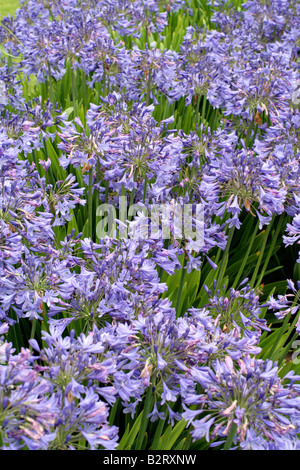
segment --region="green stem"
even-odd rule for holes
[[[247,250],[239,269],[238,273],[236,277],[232,286],[233,289],[235,289],[238,285],[240,279],[244,270],[246,264],[253,245],[258,229],[259,225],[259,220],[257,223],[254,231],[249,242]]]
[[[109,423],[111,427],[114,423],[114,422],[116,415],[119,404],[119,400],[118,398],[112,407],[111,410],[109,417]]]
[[[86,113],[88,108],[89,100],[89,93],[87,81],[87,77],[85,73],[83,73],[84,87],[84,95],[85,111],[85,115]]]
[[[269,359],[274,362],[275,358],[273,358],[273,354],[274,354],[278,345],[278,343],[277,341],[273,341],[273,345],[271,350],[268,354],[268,359]],[[286,330],[286,328],[288,324],[288,322],[290,318],[291,314],[288,314],[285,318],[281,327],[280,328],[280,333],[281,331],[283,335]],[[276,333],[278,334],[277,331]],[[281,338],[281,335],[280,336]]]
[[[134,201],[135,192],[135,188],[133,188],[131,192],[130,199],[130,203],[129,201],[130,207],[133,205]],[[138,171],[137,168],[134,174],[134,182],[136,182],[136,180],[138,173]]]
[[[159,441],[161,437],[164,425],[165,425],[165,420],[161,419],[158,423],[154,436],[153,441],[151,446],[151,450],[158,450]],[[166,407],[164,405],[163,411],[167,410],[166,409]]]
[[[230,247],[232,240],[235,228],[234,226],[229,229],[228,239],[227,237],[227,243],[222,259],[221,264],[219,269],[218,278],[216,289],[220,289],[222,284],[224,275],[225,273],[228,260],[228,256]]]
[[[37,319],[35,317],[32,321],[32,325],[31,330],[30,339],[33,339],[35,335],[36,327],[37,323]],[[29,349],[32,350],[32,348],[30,345]]]
[[[32,320],[32,325],[30,339],[33,339],[35,334],[37,320],[35,319]]]
[[[218,263],[222,253],[223,253],[223,250],[220,248],[219,247],[216,255],[216,256],[214,260],[214,263],[218,265]]]
[[[182,450],[190,450],[190,446],[192,442],[192,437],[191,432],[189,429],[188,434],[185,440],[184,445]]]
[[[90,238],[93,239],[93,167],[91,167],[89,171],[89,184],[88,203],[88,216],[89,234]]]
[[[54,20],[55,22],[55,19],[52,11],[50,5],[48,8],[50,16],[53,22]]]
[[[38,160],[35,149],[33,149],[31,153],[32,153],[33,161],[34,162],[37,169],[38,169]]]
[[[104,66],[104,69],[102,81],[102,89],[101,94],[102,92],[102,97],[105,97],[106,93],[106,70]]]
[[[292,333],[297,322],[299,317],[299,312],[295,317],[291,323],[287,332],[286,333],[286,337],[289,338]],[[287,353],[290,349],[290,345],[292,344],[294,338],[292,338],[286,346],[281,353],[279,357],[279,360],[283,361]],[[281,328],[282,330],[282,336],[285,332],[285,329],[288,322],[290,320],[291,314],[290,314],[286,316],[286,317]],[[292,306],[296,305],[299,299],[300,295],[300,290],[299,290],[296,295],[294,300]],[[277,344],[277,342],[274,342],[274,345],[271,352],[271,358],[275,351],[275,347]],[[276,354],[276,356],[271,360],[276,361],[278,360],[278,354]]]
[[[108,203],[109,191],[109,182],[107,181],[105,181],[105,203]]]
[[[207,99],[206,95],[203,95],[202,113],[201,114],[201,122],[204,123],[204,119],[206,107]],[[199,99],[200,101],[200,96]]]
[[[95,184],[99,183],[100,182],[101,174],[101,167],[100,162],[98,157],[97,156],[96,169],[96,175]],[[95,198],[97,206],[99,204],[100,196],[100,192],[97,190],[95,190],[95,193],[96,197]]]
[[[247,133],[245,141],[247,147],[249,147],[249,143],[250,139],[254,124],[254,117],[253,120],[252,120],[250,125],[248,127]]]
[[[147,90],[146,101],[146,105],[149,106],[150,104],[151,87],[151,79],[152,69],[150,66],[149,70],[149,74],[147,84]]]
[[[143,203],[145,204],[146,197],[147,193],[147,189],[148,181],[146,174],[145,176],[144,186],[143,197]]]
[[[48,63],[48,72],[49,88],[49,97],[52,104],[54,105],[54,99],[53,90],[53,86],[51,72],[51,67],[49,61]]]
[[[96,169],[96,182],[97,184],[100,180],[101,172],[101,167],[99,158],[97,158]]]
[[[146,24],[145,37],[145,46],[148,46],[149,44],[148,26]]]
[[[77,117],[78,113],[77,104],[77,97],[75,79],[75,71],[74,71],[71,66],[70,70],[71,76],[71,77],[72,97],[73,101],[74,117]]]
[[[184,257],[183,263],[182,267],[181,272],[180,282],[177,295],[176,308],[176,316],[179,317],[181,312],[180,311],[180,305],[182,298],[181,296],[184,283],[186,275],[186,268],[185,270],[186,262],[186,258]]]
[[[144,407],[142,416],[141,425],[137,439],[135,450],[141,450],[144,438],[148,423],[149,419],[147,417],[151,410],[151,408],[153,404],[153,393],[151,384],[150,382],[146,396],[144,400]]]
[[[269,224],[264,234],[259,256],[250,284],[252,288],[253,288],[255,281],[256,278],[263,258],[266,245],[267,241],[274,219],[274,216],[273,218]]]
[[[218,108],[215,108],[213,112],[214,116],[214,117],[212,121],[212,125],[211,127],[213,131],[216,130],[217,124],[217,120],[219,112]]]
[[[28,78],[26,78],[23,83],[24,83],[24,93],[26,102],[28,102],[29,98],[29,93]]]
[[[237,425],[233,422],[231,425],[231,427],[225,443],[224,446],[223,450],[228,450],[231,448],[233,441],[234,438],[236,433],[237,427]]]
[[[268,266],[269,262],[274,250],[275,245],[277,241],[282,225],[284,217],[283,213],[280,217],[274,236],[272,238],[272,242],[265,260],[261,273],[256,284],[257,288],[261,283],[266,270]]]

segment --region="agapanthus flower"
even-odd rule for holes
[[[261,349],[259,345],[259,334],[249,334],[248,330],[235,323],[229,328],[224,328],[224,323],[221,314],[215,316],[214,308],[190,308],[185,316],[185,321],[188,322],[190,329],[195,331],[199,331],[203,330],[202,339],[197,352],[198,364],[204,365],[208,365],[217,360],[222,360],[228,355],[235,360],[251,355],[254,356],[260,353]]]
[[[112,38],[108,30],[100,23],[101,28],[97,27],[97,34],[93,34],[89,41],[85,43],[77,54],[78,61],[73,63],[73,68],[82,70],[85,74],[87,83],[89,87],[93,88],[97,82],[102,82],[101,95],[105,95],[105,90],[110,90],[123,88],[126,82],[126,75],[125,71],[130,67],[130,53],[125,48],[122,43],[117,43]]]
[[[278,438],[284,436],[293,440],[299,430],[299,398],[295,381],[299,381],[299,377],[289,373],[284,377],[280,379],[278,365],[269,360],[263,360],[247,358],[234,363],[231,358],[227,357],[224,362],[217,361],[208,368],[195,369],[194,378],[200,385],[203,392],[199,394],[195,394],[185,398],[185,403],[197,405],[198,413],[187,411],[183,412],[183,417],[192,423],[193,429],[191,433],[194,441],[205,437],[207,441],[216,445],[221,445],[227,437],[232,427],[236,429],[234,440],[235,447],[245,441],[248,431],[248,439],[254,440],[261,435],[270,442],[274,442]]]
[[[19,150],[19,152],[24,152],[25,155],[29,154],[35,149],[40,149],[41,145],[41,129],[35,126],[35,124],[33,121],[29,121],[23,113],[16,114],[6,111],[2,118],[0,116],[1,129],[1,133],[9,138],[13,139],[15,145]]]
[[[102,361],[97,358],[105,352],[105,348],[101,342],[97,341],[92,331],[86,337],[83,333],[76,339],[73,330],[68,337],[61,337],[65,327],[50,326],[49,334],[45,332],[43,338],[47,345],[46,349],[41,349],[36,340],[31,340],[31,345],[39,355],[35,358],[43,361],[42,375],[45,381],[53,387],[53,393],[56,398],[59,409],[52,427],[55,431],[55,437],[48,446],[49,450],[75,449],[78,445],[78,434],[87,440],[90,449],[104,448],[112,450],[116,448],[118,437],[118,427],[108,425],[109,410],[106,403],[99,396],[100,387],[96,387],[90,379],[93,375],[100,380],[100,373],[97,377],[97,369],[101,370]],[[107,368],[108,364],[103,357],[103,373],[106,365],[106,374],[102,373],[101,382],[105,382],[108,375],[117,372],[112,361],[111,368]]]
[[[214,108],[220,108],[225,115],[240,116],[248,121],[253,121],[255,116],[264,114],[266,119],[270,119],[272,123],[281,122],[286,120],[292,101],[293,90],[298,78],[298,73],[294,68],[290,49],[267,43],[257,36],[257,31],[251,30],[251,26],[243,19],[243,13],[233,9],[224,16],[220,15],[219,21],[221,25],[218,29],[206,30],[202,28],[188,28],[181,47],[181,70],[178,74],[178,78],[173,81],[173,100],[185,95],[187,105],[192,102],[193,97],[204,95]],[[220,2],[216,5],[220,10]]]
[[[261,330],[268,330],[266,319],[260,318],[262,312],[259,300],[259,296],[255,290],[251,288],[246,278],[241,284],[238,289],[229,288],[228,292],[224,293],[221,290],[213,291],[204,286],[209,296],[208,301],[205,307],[209,311],[211,315],[217,318],[224,331],[226,331],[237,325],[241,328],[246,336],[256,335],[260,335]]]
[[[151,43],[149,47],[147,44],[145,50],[139,49],[135,44],[130,52],[130,60],[128,65],[124,70],[123,75],[122,88],[124,88],[128,100],[138,100],[141,96],[145,99],[148,106],[151,100],[157,105],[157,100],[156,96],[159,92],[167,96],[172,86],[173,81],[177,80],[178,72],[178,55],[176,52],[169,50],[162,51],[156,47],[155,43]]]
[[[1,309],[8,314],[10,308],[12,307],[17,314],[17,318],[42,319],[46,312],[43,303],[50,304],[50,298],[53,304],[58,302],[59,287],[61,287],[63,277],[70,276],[69,269],[64,266],[64,262],[43,259],[43,257],[34,255],[26,250],[25,259],[21,258],[16,266],[10,265],[8,269],[4,270],[0,285],[0,299]]]
[[[167,24],[167,11],[165,6],[162,1],[153,0],[149,1],[141,0],[127,1],[129,0],[116,0],[111,2],[100,2],[100,6],[102,10],[103,17],[113,29],[117,31],[120,36],[128,36],[139,37],[144,28],[150,32],[161,32]],[[168,2],[169,7],[169,11],[180,8],[185,4],[180,0],[177,0]],[[163,10],[159,7],[164,6]]]
[[[65,152],[59,161],[64,169],[70,164],[76,167],[80,165],[84,173],[92,167],[94,187],[101,191],[100,185],[101,178],[108,183],[109,192],[117,193],[120,197],[123,188],[130,191],[133,202],[140,201],[151,195],[150,188],[152,180],[160,180],[159,173],[164,179],[164,187],[168,184],[174,170],[172,166],[179,167],[181,146],[180,139],[170,132],[164,138],[163,133],[172,119],[163,120],[159,125],[152,116],[151,112],[154,107],[148,107],[139,101],[129,106],[123,96],[114,92],[103,98],[100,106],[92,105],[87,114],[88,133],[84,128],[80,133],[72,122],[67,122],[58,134],[62,141],[57,146]],[[82,124],[76,119],[76,124],[83,128]]]
[[[44,179],[43,183],[44,195],[45,197],[43,203],[45,209],[54,214],[53,226],[61,226],[72,219],[72,211],[78,205],[85,205],[86,201],[83,197],[84,193],[84,188],[79,188],[74,175],[70,174],[63,180],[56,181],[54,187],[50,184],[46,185]]]
[[[55,437],[56,433],[53,427],[59,411],[57,399],[52,394],[52,388],[51,384],[41,377],[32,364],[33,360],[31,351],[23,348],[19,354],[13,354],[13,350],[8,344],[5,353],[5,363],[0,365],[1,371],[0,396],[1,410],[0,414],[2,438],[2,449],[5,450],[11,446],[15,446],[20,449],[25,448],[32,450],[46,450],[49,444]]]
[[[156,268],[157,263],[168,270],[168,264],[173,267],[173,271],[177,267],[178,259],[168,259],[168,252],[162,250],[162,254],[167,253],[163,260],[158,258],[160,252],[157,248],[157,259],[154,258],[156,253],[153,247],[136,240],[123,240],[105,239],[99,244],[95,244],[89,239],[84,239],[82,243],[82,253],[85,258],[85,262],[78,273],[73,273],[63,277],[63,283],[59,292],[59,300],[49,301],[49,313],[51,317],[62,311],[69,316],[70,321],[75,320],[80,322],[82,330],[91,329],[95,324],[98,328],[115,321],[126,321],[134,319],[142,310],[146,314],[158,301],[158,296],[166,290],[166,285],[160,281]],[[58,319],[54,321],[59,325],[62,320]],[[149,259],[149,254],[154,257]]]
[[[43,192],[38,189],[40,177],[38,173],[35,169],[35,165],[30,165],[29,161],[25,162],[19,162],[6,170],[2,176],[0,184],[1,191],[0,204],[0,210],[2,222],[9,228],[12,233],[16,232],[29,242],[33,246],[37,247],[39,243],[51,242],[54,237],[53,231],[51,227],[51,220],[54,215],[42,210],[42,198]]]
[[[299,450],[299,440],[296,436],[294,437],[278,436],[274,436],[274,440],[270,442],[269,440],[265,438],[262,434],[256,435],[251,429],[247,431],[245,440],[240,445],[241,450],[257,450],[261,451],[270,450],[290,450],[288,451],[295,450]]]
[[[219,203],[219,208],[216,212],[217,215],[222,216],[227,212],[231,217],[226,221],[231,226],[240,227],[239,216],[243,207],[249,212],[258,217],[260,228],[271,220],[273,214],[278,215],[283,214],[286,195],[286,190],[281,183],[279,172],[271,160],[263,161],[256,157],[251,150],[244,149],[238,150],[231,154],[225,154],[220,158],[213,159],[211,163],[206,167],[206,171],[200,185],[200,194],[211,203]]]
[[[9,68],[7,64],[5,63],[0,65],[0,82],[1,86],[0,97],[0,112],[3,113],[5,108],[10,105],[14,110],[20,110],[22,107],[25,100],[23,96],[23,92],[21,82],[17,75],[17,71],[13,68]]]
[[[200,197],[198,190],[201,181],[206,170],[206,165],[217,157],[221,159],[223,155],[234,151],[238,143],[238,134],[234,131],[229,131],[225,128],[219,128],[213,132],[210,127],[206,127],[203,124],[196,130],[187,135],[180,130],[179,133],[183,145],[182,152],[185,157],[179,177],[180,181],[178,186],[172,190],[181,195],[181,191],[188,192],[189,200],[195,202],[200,202]]]
[[[259,36],[261,41],[267,41],[269,42],[278,41],[282,35],[284,31],[290,28],[290,24],[293,20],[293,9],[291,3],[293,2],[278,0],[270,2],[254,1],[250,0],[245,3],[244,6],[245,11],[243,17],[243,21],[246,27],[251,27]]]
[[[266,304],[270,310],[272,310],[277,318],[281,320],[288,315],[295,315],[299,311],[300,303],[299,305],[300,287],[300,283],[298,280],[296,284],[289,278],[287,281],[287,292],[284,294],[278,294],[277,296],[271,295]],[[299,325],[300,321],[299,319],[296,324],[296,331],[300,334],[300,329]]]
[[[36,18],[34,22],[26,27],[26,34],[24,34],[23,24],[17,20],[15,28],[15,34],[20,41],[19,48],[22,54],[22,59],[21,63],[23,72],[29,77],[34,74],[40,82],[44,82],[49,78],[58,80],[62,78],[66,72],[65,63],[65,58],[59,50],[59,45],[61,41],[62,33],[62,24],[58,21],[52,21],[44,17],[42,18]]]
[[[75,118],[74,122],[70,121],[65,121],[64,126],[60,126],[61,130],[57,133],[61,140],[57,147],[64,152],[59,161],[64,170],[71,164],[76,168],[81,166],[84,174],[92,167],[95,169],[97,162],[104,149],[110,146],[109,145],[105,122],[104,122],[91,132],[86,131],[79,118]],[[78,127],[82,129],[80,132]]]
[[[8,137],[5,131],[0,133],[0,172],[1,178],[11,176],[17,177],[20,175],[24,174],[24,169],[22,163],[19,162],[19,153],[18,149],[14,145],[14,140]]]
[[[177,74],[173,76],[172,86],[168,94],[170,101],[176,101],[181,97],[185,97],[186,105],[189,105],[194,97],[201,96],[209,96],[208,92],[219,76],[229,75],[224,66],[228,58],[224,59],[224,54],[226,58],[226,52],[220,47],[220,43],[224,38],[224,34],[217,32],[216,30],[206,31],[202,28],[189,26],[187,29],[180,48],[180,54],[178,57],[178,69]]]
[[[295,244],[299,244],[300,242],[300,199],[299,195],[296,193],[292,193],[294,203],[289,206],[289,213],[291,210],[293,217],[291,221],[287,223],[286,228],[285,234],[283,235],[283,239],[285,246],[289,246]],[[297,262],[300,263],[300,250],[299,255]]]
[[[41,138],[45,139],[50,138],[53,140],[55,136],[55,128],[59,123],[64,121],[67,117],[58,106],[59,105],[54,106],[49,99],[44,103],[42,103],[42,97],[41,96],[32,99],[32,100],[24,105],[25,114],[27,117],[28,121],[33,123],[34,128],[38,128],[40,130]]]
[[[265,113],[269,117],[271,122],[284,122],[288,114],[291,105],[294,86],[297,81],[297,73],[292,67],[290,63],[291,59],[289,55],[283,56],[281,51],[274,53],[267,48],[267,51],[263,51],[259,54],[249,61],[245,56],[245,63],[238,62],[234,68],[228,72],[228,78],[225,82],[224,93],[220,93],[218,87],[223,85],[217,81],[214,87],[214,92],[209,96],[210,102],[213,106],[219,104],[219,93],[223,99],[222,106],[227,117],[232,114],[235,116],[240,116],[251,121],[255,118],[256,113],[262,114]],[[213,96],[216,95],[216,102]]]
[[[279,174],[282,182],[287,192],[287,203],[285,209],[290,216],[295,216],[298,210],[297,197],[299,197],[299,175],[300,171],[299,156],[299,146],[300,136],[299,132],[300,124],[300,116],[297,110],[291,110],[286,121],[282,123],[280,122],[274,125],[268,127],[265,131],[264,135],[255,139],[254,150],[262,161],[266,161],[271,160]]]
[[[258,354],[261,350],[257,345],[257,338],[244,336],[237,326],[229,332],[222,331],[220,323],[210,315],[208,310],[192,310],[182,317],[176,318],[176,312],[167,299],[157,301],[143,305],[140,314],[134,318],[120,322],[98,329],[94,329],[96,337],[103,342],[110,352],[110,359],[114,358],[115,364],[119,371],[112,379],[112,384],[122,400],[125,412],[134,413],[138,404],[143,398],[145,392],[151,388],[154,397],[153,408],[149,415],[152,422],[162,416],[161,406],[165,404],[169,406],[178,399],[183,400],[189,395],[186,389],[194,388],[189,385],[190,380],[194,383],[198,377],[196,369],[199,365],[205,366],[218,359],[223,359],[229,355],[235,360]],[[169,418],[172,420],[180,418],[178,414],[171,412]]]

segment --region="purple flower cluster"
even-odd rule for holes
[[[204,392],[198,395],[192,387],[186,395],[185,402],[189,405],[199,405],[198,410],[186,410],[183,415],[193,426],[192,437],[196,440],[205,437],[208,442],[218,439],[213,445],[221,445],[229,434],[232,427],[236,429],[235,442],[241,442],[242,449],[247,450],[285,449],[288,441],[296,441],[299,449],[299,441],[297,437],[299,430],[299,397],[295,383],[300,378],[292,373],[287,374],[282,380],[278,374],[278,366],[271,361],[253,360],[240,360],[237,367],[228,355],[223,362],[216,361],[212,367],[199,369],[194,371],[195,381],[199,383]]]
[[[34,355],[29,349],[22,349],[19,354],[15,354],[10,344],[6,343],[1,345],[2,355],[0,395],[1,411],[1,449],[21,450],[25,446],[31,450],[74,450],[78,445],[78,439],[86,439],[91,450],[100,447],[112,450],[116,447],[118,436],[117,427],[108,425],[108,407],[99,394],[98,387],[84,385],[89,381],[100,380],[97,373],[97,362],[96,358],[98,353],[102,353],[104,348],[98,343],[93,343],[91,334],[86,337],[82,334],[77,340],[73,336],[62,338],[61,333],[50,327],[50,333],[44,333],[44,340],[47,346],[41,351],[36,341],[31,339],[31,346],[37,351],[38,355]],[[44,361],[42,366],[38,365],[40,360]]]
[[[193,441],[206,441],[212,446],[229,445],[234,449],[256,450],[299,449],[300,421],[299,376],[290,372],[283,376],[279,364],[261,358],[261,337],[270,331],[261,309],[269,306],[279,321],[299,311],[299,283],[287,282],[292,294],[270,297],[264,306],[248,278],[236,288],[225,285],[222,290],[212,275],[218,267],[210,253],[227,249],[228,229],[240,229],[247,214],[258,219],[259,230],[282,214],[287,221],[283,238],[284,245],[300,244],[300,123],[296,92],[299,80],[300,8],[293,0],[248,0],[239,11],[223,0],[209,2],[212,28],[187,26],[178,50],[164,48],[163,36],[171,14],[187,7],[184,0],[51,1],[22,0],[16,15],[0,22],[0,42],[8,58],[0,66],[0,448],[17,450],[116,449],[120,438],[118,426],[109,423],[111,408],[119,402],[124,413],[136,418],[150,389],[149,421],[166,420],[173,426],[176,421],[185,420]],[[193,226],[203,231],[202,245],[176,237],[180,230],[172,220],[170,240],[145,235],[149,221],[143,210],[150,211],[157,204],[168,204],[169,211],[162,215],[158,232],[173,213],[187,204],[204,209],[201,223],[192,215]],[[116,222],[129,229],[129,238],[95,238],[86,230],[89,220],[84,209],[110,202],[120,213],[119,196],[142,209],[134,217]],[[203,268],[213,267],[203,287],[205,301],[178,314],[173,297],[180,296],[183,278]],[[176,128],[182,103],[201,124],[192,123],[188,131]],[[26,337],[23,346],[11,343],[9,334],[17,326]],[[170,297],[171,278],[181,269],[181,278]],[[72,95],[58,97],[58,88],[63,96],[67,82],[72,88]],[[153,117],[161,103],[166,104],[160,119]],[[47,89],[48,100],[35,95],[35,91]],[[298,319],[295,332],[300,332]]]

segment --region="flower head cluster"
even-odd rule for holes
[[[108,409],[106,404],[100,397],[96,387],[87,387],[83,384],[95,371],[95,362],[92,358],[103,352],[104,348],[98,344],[93,342],[91,337],[82,335],[80,339],[76,340],[72,337],[63,338],[56,330],[50,327],[50,334],[45,334],[46,347],[42,353],[35,339],[30,342],[39,355],[33,355],[29,349],[23,349],[17,356],[8,344],[5,345],[5,359],[1,367],[0,402],[0,413],[2,441],[2,449],[11,449],[18,450],[26,447],[32,450],[56,449],[60,450],[77,448],[79,435],[86,440],[90,449],[104,448],[112,450],[116,447],[118,436],[116,427],[110,427],[107,420],[108,416]],[[44,362],[43,368],[37,363],[41,358]]]
[[[98,186],[101,177],[108,182],[110,193],[122,195],[122,188],[133,192],[137,200],[142,201],[145,188],[145,178],[151,187],[151,181],[154,180],[154,190],[158,194],[156,187],[163,174],[165,187],[173,176],[174,170],[179,168],[181,144],[179,138],[170,133],[165,138],[161,135],[172,119],[162,121],[159,126],[151,114],[153,107],[147,107],[145,103],[137,102],[129,107],[123,95],[114,92],[102,99],[102,103],[98,106],[92,105],[87,114],[88,129],[86,130],[81,122],[77,119],[65,122],[58,134],[62,141],[57,145],[64,152],[60,162],[64,169],[71,164],[75,167],[81,166],[84,173],[92,167],[94,187]]]
[[[19,77],[17,75],[17,71],[8,67],[6,63],[1,63],[0,70],[0,113],[2,114],[7,106],[9,105],[15,110],[21,109],[24,102],[23,92]]]
[[[0,448],[18,450],[117,449],[121,427],[111,425],[113,404],[134,419],[141,413],[146,396],[150,425],[157,420],[186,421],[194,441],[206,440],[211,446],[229,445],[234,449],[299,449],[300,420],[299,375],[284,374],[277,363],[264,358],[262,336],[268,336],[268,308],[281,321],[299,313],[300,283],[289,280],[286,295],[272,296],[264,303],[247,279],[234,289],[224,278],[236,268],[235,261],[228,267],[233,230],[240,228],[245,218],[257,217],[259,229],[278,216],[287,221],[283,241],[286,246],[300,243],[300,116],[298,107],[300,6],[293,0],[249,0],[238,9],[225,0],[206,1],[210,27],[190,24],[185,0],[40,0],[21,0],[18,12],[0,23],[0,41],[4,54],[0,64]],[[98,203],[113,206],[115,223],[112,236],[103,236],[91,219]],[[186,15],[181,24],[181,43],[173,40],[169,27],[180,9]],[[274,272],[267,267],[276,239],[261,270],[262,276]],[[13,344],[15,326],[23,337],[23,344]],[[224,249],[228,248],[214,280],[214,272]],[[239,268],[238,275],[251,264],[249,260]],[[123,219],[123,200],[130,211]],[[279,235],[282,222],[277,223],[275,235]],[[296,332],[300,332],[299,319],[295,318]],[[159,205],[157,217],[150,220]]]
[[[271,160],[263,161],[255,156],[253,151],[244,148],[230,154],[226,154],[221,158],[215,158],[210,162],[204,175],[200,187],[200,193],[218,207],[217,213],[220,217],[226,212],[233,216],[226,221],[232,226],[240,227],[239,216],[243,207],[248,211],[255,215],[259,218],[260,227],[269,222],[273,214],[280,215],[284,210],[284,206],[286,195],[286,190],[281,181],[278,170]]]
[[[282,437],[292,441],[296,438],[299,431],[299,397],[294,382],[300,378],[289,373],[284,378],[280,378],[277,364],[268,360],[248,359],[239,361],[237,367],[228,355],[224,362],[217,361],[209,368],[204,368],[194,371],[194,377],[201,387],[204,393],[190,392],[185,398],[185,402],[189,405],[197,405],[198,409],[194,410],[188,410],[182,414],[193,426],[192,435],[195,440],[203,438],[217,446],[221,444],[228,436],[232,427],[236,430],[234,443],[245,442],[245,448],[255,448],[257,442],[274,443]]]
[[[259,300],[259,296],[245,279],[240,285],[238,290],[230,288],[227,295],[221,295],[220,290],[213,292],[205,286],[204,287],[209,296],[208,302],[206,306],[212,315],[219,319],[220,324],[225,331],[228,330],[237,325],[241,328],[246,336],[248,336],[260,334],[261,330],[268,330],[266,320],[260,318],[261,314],[261,306]]]

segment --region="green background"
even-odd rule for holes
[[[16,10],[18,8],[19,2],[18,0],[0,0],[0,17],[8,15],[8,13],[13,14]]]

